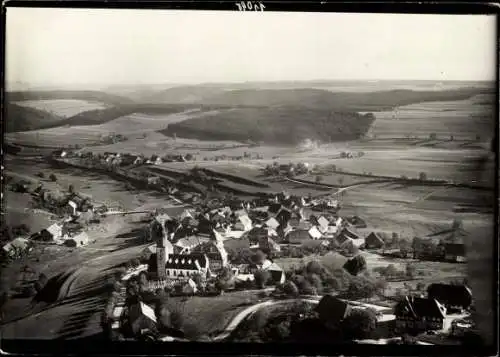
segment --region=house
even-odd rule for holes
[[[324,216],[320,216],[317,220],[317,225],[319,229],[322,233],[326,232],[330,223]]]
[[[192,250],[192,253],[204,254],[208,257],[209,261],[209,269],[211,273],[216,273],[226,266],[227,266],[228,262],[228,254],[226,250],[222,241],[213,240],[208,242],[201,244]]]
[[[68,202],[68,206],[70,207],[70,211],[73,216],[76,216],[77,214],[78,206],[74,201],[70,200]]]
[[[248,232],[247,236],[251,243],[258,243],[261,239],[271,237],[276,237],[279,235],[278,234],[274,229],[266,227],[254,227]]]
[[[62,225],[58,223],[54,223],[44,230],[51,236],[51,240],[54,240],[61,239],[63,235],[63,227]],[[43,233],[44,235],[46,234],[44,233]]]
[[[285,241],[290,244],[301,244],[305,241],[311,240],[311,237],[308,230],[293,230],[286,234],[285,237]]]
[[[337,237],[336,239],[338,244],[341,245],[347,240],[361,239],[360,238],[357,234],[356,234],[351,231],[347,228],[344,228]]]
[[[448,312],[454,311],[459,312],[466,310],[471,306],[472,302],[472,295],[471,291],[467,286],[463,285],[459,285],[445,284],[436,283],[430,285],[427,290],[428,296],[430,299],[434,299],[438,301],[442,304],[447,308]]]
[[[312,226],[308,231],[309,234],[312,240],[313,239],[317,240],[320,239],[322,236],[322,234],[316,226]]]
[[[384,244],[384,240],[377,233],[373,232],[372,232],[367,236],[366,236],[364,240],[366,250],[367,249],[378,249],[383,248]]]
[[[280,223],[274,218],[272,217],[266,221],[265,224],[266,226],[275,230],[280,226]]]
[[[443,245],[445,257],[444,259],[447,261],[454,262],[465,262],[467,261],[466,257],[465,244],[463,243],[444,243]]]
[[[285,281],[285,273],[282,268],[277,265],[276,263],[272,262],[273,263],[263,266],[262,269],[268,271],[270,274],[272,283],[275,284],[283,284]]]
[[[146,331],[151,332],[157,331],[157,322],[155,313],[153,308],[146,304],[141,301],[130,306],[128,310],[128,319],[129,327],[134,335],[139,335]]]
[[[315,310],[318,315],[320,320],[327,328],[334,329],[338,329],[341,322],[347,317],[351,310],[351,308],[347,302],[341,300],[334,296],[327,294],[322,297],[315,309]]]
[[[252,229],[252,222],[250,218],[246,214],[238,217],[237,216],[237,221],[234,225],[234,229],[237,230],[246,232]]]
[[[189,209],[185,209],[181,214],[180,213],[179,220],[182,221],[187,218],[194,218],[195,214],[193,210]]]
[[[4,245],[2,248],[3,254],[12,258],[20,255],[28,251],[30,246],[29,244],[29,240],[27,239],[18,237]]]
[[[64,243],[66,246],[73,247],[79,247],[87,245],[89,243],[89,239],[88,235],[84,232],[80,232],[80,233],[76,235],[65,240]]]
[[[261,237],[258,242],[258,245],[259,249],[266,253],[274,252],[278,252],[282,251],[280,245],[276,243],[273,239],[267,236],[263,237]]]
[[[396,331],[400,333],[407,332],[414,332],[432,330],[442,330],[444,327],[446,312],[446,308],[435,299],[405,296],[395,307],[394,312],[396,319]]]

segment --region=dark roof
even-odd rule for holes
[[[396,305],[394,311],[396,316],[410,316],[418,319],[424,317],[434,317],[443,318],[445,317],[445,313],[439,309],[438,303],[435,299],[414,297],[407,296]]]
[[[316,306],[315,310],[319,315],[322,320],[330,322],[335,323],[342,321],[345,317],[348,311],[349,307],[347,303],[331,295],[324,295],[317,306]]]
[[[280,211],[283,206],[281,204],[277,203],[272,203],[274,204],[269,205],[268,212],[275,214],[276,214]]]
[[[384,245],[384,241],[377,233],[371,232],[365,239],[366,244],[371,245],[375,245],[382,246]]]
[[[183,255],[179,254],[172,254],[168,256],[166,264],[166,269],[179,269],[194,270],[198,270],[195,263],[197,261],[200,267],[206,267],[208,259],[204,254],[187,254]]]
[[[470,289],[464,285],[457,285],[437,283],[429,286],[427,290],[429,298],[435,299],[443,304],[451,306],[458,306],[467,307],[471,305],[472,301],[472,295]]]
[[[290,243],[302,243],[303,241],[310,240],[311,238],[308,231],[306,230],[296,230],[289,232],[286,236],[286,240]]]
[[[455,243],[446,243],[444,244],[445,254],[452,254],[458,256],[464,256],[466,255],[465,244]]]
[[[285,208],[282,208],[276,216],[278,221],[285,222],[285,223],[289,221],[290,220],[292,216],[292,212],[289,210]]]

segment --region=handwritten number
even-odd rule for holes
[[[264,11],[265,7],[265,5],[260,2],[245,1],[241,1],[235,4],[237,5],[238,11],[254,10],[255,11]]]

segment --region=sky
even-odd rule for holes
[[[250,81],[341,79],[398,80],[494,80],[496,68],[495,17],[483,15],[437,15],[241,12],[101,9],[63,9],[7,8],[6,49],[6,82],[23,82],[33,85],[49,85],[97,83],[106,85],[163,83],[241,82]]]

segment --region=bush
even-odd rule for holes
[[[322,273],[324,269],[322,265],[317,261],[310,261],[306,266],[306,272],[312,274],[318,274],[318,275],[322,274]]]
[[[39,172],[38,171],[37,176],[41,178],[45,178],[45,176],[44,172]]]
[[[137,258],[133,259],[131,261],[131,266],[134,268],[138,268],[140,265],[140,260]]]
[[[370,338],[372,334],[376,329],[377,317],[372,311],[363,309],[356,309],[351,311],[349,315],[342,321],[342,330],[344,334],[345,338],[350,340],[357,339],[363,339]]]
[[[269,281],[271,277],[271,273],[265,270],[259,270],[254,273],[254,279],[256,284],[258,288],[262,289],[266,287],[266,285]]]
[[[311,274],[307,276],[307,281],[309,281],[316,292],[316,294],[321,294],[323,291],[323,284],[321,278],[316,274]]]
[[[56,182],[57,180],[57,178],[55,174],[50,174],[49,178],[52,182]]]

